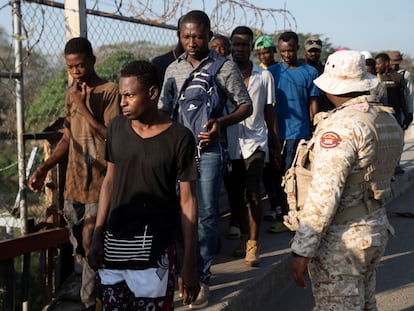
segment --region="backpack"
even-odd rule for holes
[[[228,59],[223,56],[218,56],[209,68],[192,72],[185,81],[179,94],[178,99],[172,111],[172,118],[185,126],[191,130],[197,143],[199,142],[198,134],[208,129],[203,127],[208,120],[222,116],[225,105],[224,93],[219,87],[216,82],[216,74],[222,66]]]

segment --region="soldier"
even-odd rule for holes
[[[332,111],[319,114],[314,118],[317,125],[314,135],[308,143],[309,155],[309,167],[312,177],[304,206],[299,213],[299,227],[292,242],[292,277],[302,287],[306,287],[304,276],[309,269],[315,303],[315,310],[376,310],[375,291],[376,270],[392,228],[388,221],[383,201],[390,193],[390,179],[402,150],[402,131],[392,114],[392,108],[381,106],[375,96],[369,95],[369,91],[377,85],[378,81],[374,76],[366,72],[365,61],[362,55],[356,51],[340,51],[329,56],[323,74],[313,82],[326,93],[329,99],[337,107]]]

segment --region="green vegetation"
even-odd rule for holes
[[[18,191],[18,182],[17,178],[18,174],[17,161],[17,149],[15,144],[13,144],[9,141],[2,141],[2,151],[0,154],[0,168],[3,168],[0,172],[0,212],[2,212],[6,206],[13,206],[16,195]]]
[[[32,104],[30,105],[25,114],[26,131],[32,132],[36,132],[40,131],[56,119],[63,114],[65,95],[68,83],[68,79],[66,70],[62,70],[59,74],[51,79],[36,95]]]

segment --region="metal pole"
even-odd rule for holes
[[[19,192],[19,203],[21,226],[21,232],[23,235],[28,233],[26,190],[26,180],[25,157],[25,149],[23,136],[24,132],[24,101],[23,78],[23,64],[21,20],[21,13],[20,0],[13,0],[13,38],[14,46],[15,68],[15,72],[21,76],[15,79],[16,85],[16,115],[18,162]],[[27,290],[29,285],[28,282],[28,274],[30,270],[28,267],[30,258],[29,260],[26,255],[23,266],[24,283],[25,283],[23,287],[25,288],[22,299],[22,311],[28,311],[28,303]]]
[[[25,149],[23,136],[24,130],[24,103],[23,80],[22,74],[23,72],[23,61],[21,27],[21,13],[20,0],[13,0],[13,39],[14,45],[15,67],[15,72],[21,75],[19,79],[15,79],[16,85],[16,103],[17,135],[18,166],[19,188],[20,199],[19,206],[20,210],[21,228],[22,234],[28,234],[27,219],[26,185],[25,153]]]

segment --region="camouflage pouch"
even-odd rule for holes
[[[304,206],[307,196],[308,191],[312,178],[311,172],[307,167],[309,162],[308,157],[309,151],[311,146],[308,146],[308,142],[304,140],[301,140],[298,145],[292,165],[286,172],[282,179],[282,186],[287,196],[287,200],[289,207],[288,215],[285,214],[283,224],[292,231],[298,230],[299,220],[300,209]]]

